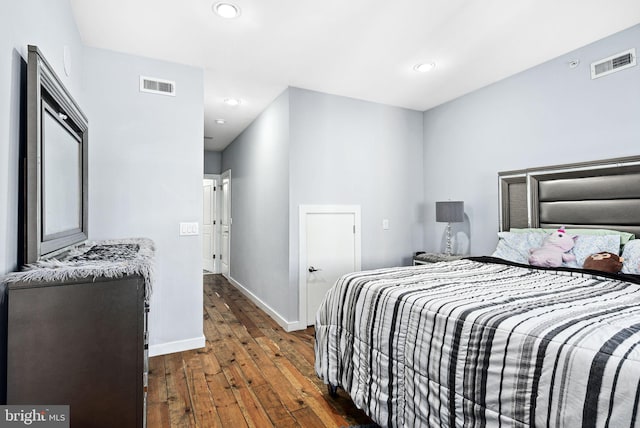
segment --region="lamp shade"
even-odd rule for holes
[[[442,202],[436,202],[436,222],[444,222],[455,223],[464,221],[464,201],[444,201]]]

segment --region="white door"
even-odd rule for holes
[[[306,326],[314,324],[317,311],[328,290],[334,285],[338,278],[347,273],[360,270],[360,256],[359,211],[349,207],[316,207],[309,212],[304,213],[305,238],[305,248],[300,251],[306,258],[305,262],[301,269],[301,276],[304,276],[306,292]]]
[[[220,270],[223,275],[228,276],[230,272],[230,239],[232,219],[231,216],[231,173],[229,169],[221,174],[221,193],[222,193],[220,202],[221,219],[220,223],[221,245]]]
[[[213,175],[205,175],[203,182],[203,223],[202,227],[203,235],[203,269],[213,273],[219,273],[219,269],[218,262],[220,258],[220,253],[219,244],[220,240],[218,222],[218,205],[217,190],[220,180],[219,176]]]

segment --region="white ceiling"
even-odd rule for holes
[[[206,150],[222,150],[278,95],[289,86],[303,88],[423,111],[634,25],[640,22],[640,2],[633,0],[400,0],[384,2],[380,0],[230,0],[243,10],[239,18],[225,20],[211,12],[215,0],[70,0],[83,42],[90,46],[201,67],[205,70],[205,102],[204,135]],[[415,73],[412,66],[424,62],[436,62],[436,68],[428,73]],[[242,98],[242,104],[232,109],[221,102],[228,97]],[[225,125],[214,124],[219,117],[227,120]]]

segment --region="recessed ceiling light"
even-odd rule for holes
[[[223,18],[230,19],[238,17],[240,14],[240,9],[236,6],[230,3],[219,2],[213,5],[213,11],[221,17]]]
[[[223,125],[227,122],[223,119],[217,119],[216,118],[215,123],[219,125]]]
[[[435,67],[435,63],[421,63],[423,64],[418,64],[414,66],[414,70],[418,72],[425,73],[430,71],[434,69]]]
[[[235,107],[240,105],[241,104],[241,100],[236,98],[225,98],[224,101],[224,103],[230,106]]]

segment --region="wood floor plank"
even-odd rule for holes
[[[323,428],[327,426],[325,421],[321,420],[312,409],[306,407],[293,412],[293,416],[296,420],[299,425],[305,428]],[[340,426],[346,426],[345,424]]]
[[[205,428],[212,427],[210,428],[222,427],[222,423],[217,412],[215,410],[215,406],[212,395],[207,382],[200,355],[196,350],[188,353],[183,353],[184,357],[185,375],[192,408],[192,412],[196,422],[196,426]]]
[[[149,428],[270,427],[343,427],[360,424],[372,424],[371,420],[355,406],[346,393],[340,389],[338,397],[329,397],[324,384],[314,373],[314,328],[288,334],[269,316],[219,275],[204,275],[203,328],[207,345],[201,349],[150,358],[149,386],[147,415]]]
[[[242,308],[237,304],[229,306],[233,314],[239,322],[243,325],[247,332],[251,337],[260,337],[264,334],[253,321],[249,314],[251,311],[246,310],[245,308]],[[238,301],[239,299],[234,300]]]
[[[309,353],[304,349],[306,345],[296,343],[285,339],[282,334],[278,330],[269,329],[265,330],[265,335],[278,345],[282,353],[286,355],[302,373],[311,378],[317,379],[315,372],[314,364],[315,360],[312,358],[304,356]]]
[[[268,415],[274,426],[278,427],[283,426],[296,426],[296,421],[285,406],[281,402],[271,388],[269,384],[253,387],[254,393],[261,404],[262,407]]]
[[[232,391],[241,410],[249,426],[253,428],[259,428],[273,426],[267,413],[264,409],[253,391],[253,381],[245,377],[239,367],[240,363],[236,362],[225,367],[223,371],[232,387]]]
[[[164,357],[159,357],[149,359],[148,382],[148,387],[147,402],[152,403],[156,403],[167,402],[167,386],[165,372],[165,361]]]
[[[234,396],[226,376],[222,373],[211,376],[207,379],[209,387],[213,393],[213,400],[215,404],[215,408],[223,427],[247,427],[248,425]]]
[[[273,360],[281,372],[300,393],[304,402],[304,408],[308,408],[326,427],[336,423],[340,426],[344,426],[348,425],[347,421],[341,417],[337,411],[323,400],[322,394],[316,385],[308,378],[302,375],[292,363],[286,357],[285,359],[276,344],[267,340],[257,339],[266,352],[270,352]]]
[[[167,386],[168,394],[167,398],[169,410],[170,422],[172,427],[196,427],[195,420],[193,416],[191,404],[183,366],[182,353],[175,353],[165,356],[165,373],[167,380]]]
[[[152,428],[167,428],[171,426],[170,421],[169,411],[169,407],[168,402],[159,402],[147,403],[147,427]]]
[[[165,357],[161,357],[151,358],[149,362],[147,403],[147,427],[160,427],[162,428],[170,426],[169,407],[167,396],[167,386],[165,372]]]
[[[221,368],[215,354],[217,348],[217,344],[207,339],[205,343],[206,349],[199,351],[199,356],[201,360],[202,368],[205,376],[213,375],[221,372]]]
[[[300,390],[287,379],[269,355],[257,344],[247,344],[246,348],[251,350],[255,363],[259,368],[265,379],[270,380],[269,384],[282,403],[289,411],[293,411],[299,409],[302,405],[303,398]]]

